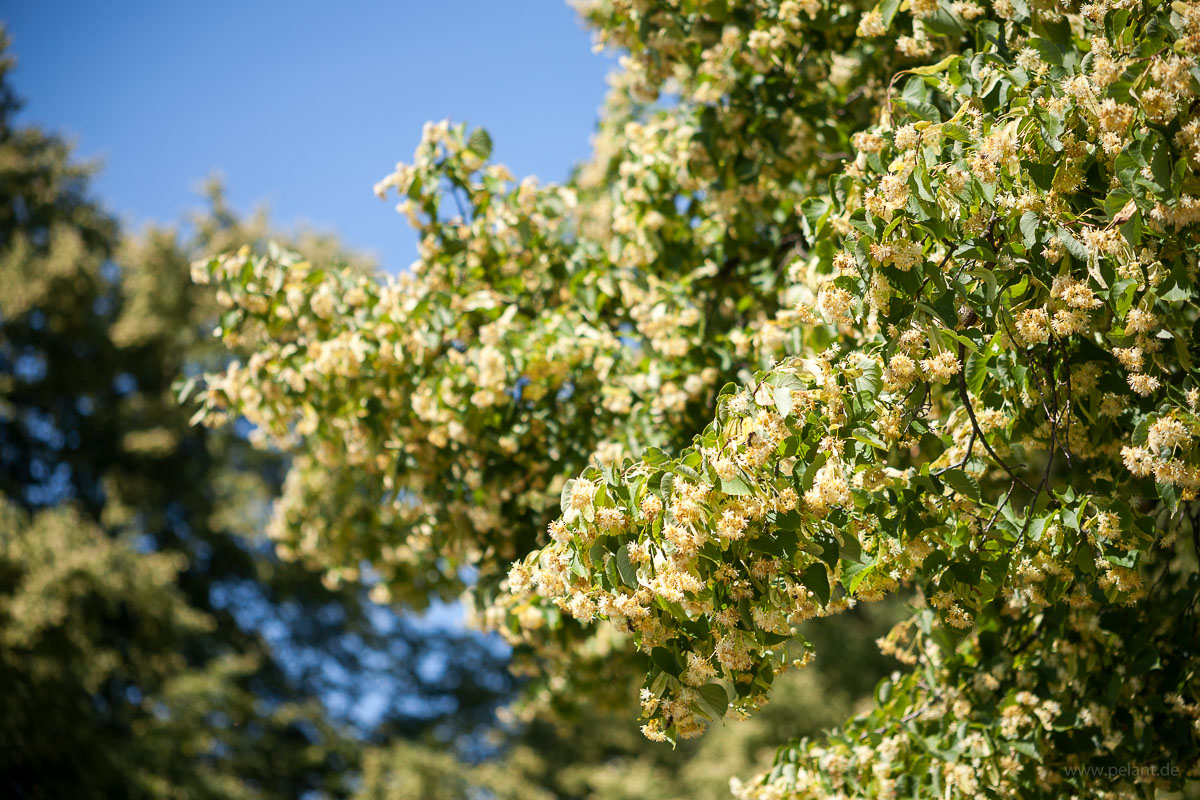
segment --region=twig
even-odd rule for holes
[[[1009,499],[1016,487],[1015,481],[1010,486],[1003,500],[997,506],[995,512],[983,530],[982,534],[986,535],[990,530],[1007,504]]]
[[[943,474],[951,469],[962,469],[968,462],[972,455],[974,443],[977,437],[974,429],[973,429],[967,445],[966,453],[958,464],[945,467],[930,473],[933,477]]]
[[[1034,489],[1014,472],[996,453],[987,440],[978,423],[967,390],[965,379],[965,346],[960,343],[958,352],[961,368],[958,374],[958,392],[961,400],[966,410],[976,436],[979,438],[985,449],[995,462],[1018,484],[1033,494]]]

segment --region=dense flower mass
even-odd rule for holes
[[[581,6],[603,45],[623,52],[592,157],[566,186],[518,182],[490,158],[488,135],[445,123],[428,126],[414,158],[379,183],[422,234],[418,263],[383,281],[304,263],[283,252],[226,254],[196,267],[197,280],[218,282],[229,310],[218,333],[249,359],[205,381],[201,417],[215,423],[237,414],[296,460],[272,527],[281,555],[321,562],[333,581],[366,577],[380,596],[418,602],[432,590],[458,592],[467,566],[480,619],[541,656],[559,694],[599,689],[596,670],[639,662],[614,658],[627,640],[644,655],[643,732],[653,741],[692,737],[726,714],[748,715],[767,701],[775,675],[815,658],[802,623],[902,590],[913,596],[914,615],[879,643],[909,669],[879,686],[876,707],[826,738],[783,747],[774,771],[734,787],[741,797],[1146,797],[1200,775],[1200,657],[1196,650],[1200,389],[1196,293],[1200,183],[1200,3],[1124,0],[1077,4],[1046,0],[833,2],[829,0],[595,0]]]

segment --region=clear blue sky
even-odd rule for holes
[[[403,0],[335,3],[310,0],[206,0],[202,2],[131,0],[109,3],[56,0],[0,0],[0,15],[14,41],[16,90],[27,101],[21,119],[68,135],[82,156],[101,158],[104,166],[96,184],[97,195],[128,224],[174,220],[198,204],[197,181],[216,171],[223,175],[234,206],[244,211],[265,200],[275,220],[288,225],[304,221],[338,232],[349,245],[375,252],[386,269],[403,269],[415,258],[415,238],[393,205],[376,200],[370,188],[400,160],[409,160],[425,121],[449,117],[489,128],[496,158],[517,174],[558,181],[589,152],[589,139],[612,60],[592,53],[590,36],[563,0]]]

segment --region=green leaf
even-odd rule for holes
[[[1036,212],[1028,211],[1021,215],[1019,226],[1023,236],[1026,247],[1031,249],[1037,242],[1037,235],[1040,218]]]
[[[1105,197],[1104,204],[1105,213],[1110,217],[1114,217],[1121,212],[1132,199],[1132,195],[1127,191],[1118,189],[1111,192]],[[1138,168],[1135,166],[1129,168],[1136,172]]]
[[[957,468],[947,470],[940,474],[940,478],[951,486],[954,491],[975,501],[980,500],[980,487],[977,480],[962,470]]]
[[[576,479],[568,479],[563,486],[560,495],[560,511],[565,514],[570,509],[572,489],[576,482]]]
[[[642,453],[641,460],[649,465],[656,465],[664,463],[670,460],[669,454],[657,447],[648,447]]]
[[[1059,226],[1057,233],[1058,238],[1063,244],[1070,255],[1078,261],[1086,263],[1089,257],[1087,247],[1064,227]]]
[[[734,496],[747,495],[751,493],[751,487],[739,476],[735,475],[732,479],[719,479],[720,483],[720,490],[725,494]]]
[[[793,409],[792,389],[784,386],[779,386],[774,389],[773,394],[773,398],[776,409],[781,416],[786,417],[790,415]]]
[[[664,672],[673,676],[678,677],[682,671],[674,653],[666,648],[660,647],[655,647],[651,652],[650,657],[652,662]]]
[[[837,538],[825,531],[817,531],[813,536],[812,542],[804,549],[808,552],[815,554],[833,569],[836,565],[839,555],[840,548]]]
[[[939,8],[935,13],[922,19],[926,30],[935,34],[957,36],[962,34],[966,29],[961,18],[943,9]]]
[[[807,226],[807,233],[811,239],[816,239],[822,228],[825,220],[830,212],[831,206],[827,199],[815,197],[808,197],[801,204],[801,210]]]
[[[723,718],[728,709],[729,699],[726,689],[721,684],[711,683],[700,686],[697,691],[700,709],[714,721]]]
[[[805,467],[800,480],[800,493],[802,494],[812,487],[816,472],[822,467],[828,458],[828,453],[821,451],[814,455],[812,461]],[[798,463],[796,467],[798,473],[803,465]]]
[[[1153,421],[1153,417],[1146,417],[1137,425],[1132,435],[1132,443],[1136,446],[1141,446],[1146,444],[1148,437],[1148,431]]]
[[[477,128],[471,134],[467,142],[467,149],[476,155],[481,159],[485,160],[490,157],[492,150],[492,141],[490,136],[484,128]]]
[[[793,510],[781,514],[777,514],[775,518],[775,524],[778,529],[782,531],[795,531],[801,529],[804,518],[800,512]]]
[[[578,552],[574,551],[571,556],[570,563],[571,572],[582,578],[587,578],[589,574]]]
[[[750,546],[756,551],[779,557],[789,556],[795,553],[798,542],[798,535],[795,529],[786,529],[778,524],[778,515],[775,519],[776,528],[773,532],[754,538]]]
[[[865,356],[860,358],[857,365],[863,373],[854,380],[855,387],[859,393],[863,394],[870,398],[877,396],[882,385],[882,378],[880,366],[874,359]]]
[[[987,366],[990,357],[980,353],[971,353],[967,356],[964,374],[964,378],[969,392],[974,395],[978,396],[988,375]]]
[[[830,588],[825,563],[817,562],[806,568],[802,574],[803,584],[816,595],[822,605],[826,605],[830,598]]]
[[[911,74],[925,76],[934,75],[943,72],[955,61],[961,58],[957,53],[944,58],[940,61],[934,64],[915,68],[908,70]]]
[[[875,7],[882,17],[882,21],[885,27],[889,28],[901,4],[900,0],[883,0]]]
[[[857,562],[845,563],[842,574],[842,583],[848,592],[853,593],[857,587],[868,574],[870,570],[874,568],[874,564]]]
[[[615,557],[609,557],[604,560],[604,568],[603,573],[608,583],[605,588],[610,589],[617,589],[623,585],[622,581],[616,566],[616,561]]]
[[[1039,763],[1042,761],[1041,755],[1034,743],[1027,741],[1009,741],[1008,746],[1020,753]]]
[[[651,490],[665,503],[669,502],[673,488],[674,478],[674,473],[670,472],[658,473],[657,480],[652,478],[648,484]]]
[[[871,430],[861,426],[854,429],[851,434],[853,439],[881,450],[887,450],[888,446],[884,443],[882,439]]]
[[[616,563],[616,568],[624,584],[630,587],[638,587],[637,568],[630,559],[627,546],[622,545],[617,550],[612,559]]]
[[[1173,513],[1178,507],[1179,499],[1178,490],[1175,485],[1156,482],[1156,486],[1159,496]]]
[[[1054,177],[1056,170],[1056,165],[1052,164],[1043,164],[1035,162],[1023,161],[1020,163],[1033,180],[1036,185],[1043,191],[1049,191],[1052,186]]]

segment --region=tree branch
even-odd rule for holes
[[[958,353],[960,365],[957,382],[959,397],[965,408],[975,433],[990,456],[1016,483],[1030,492],[1035,493],[1033,487],[1017,475],[996,453],[984,435],[977,421],[968,393],[965,381],[965,346],[960,343]]]

